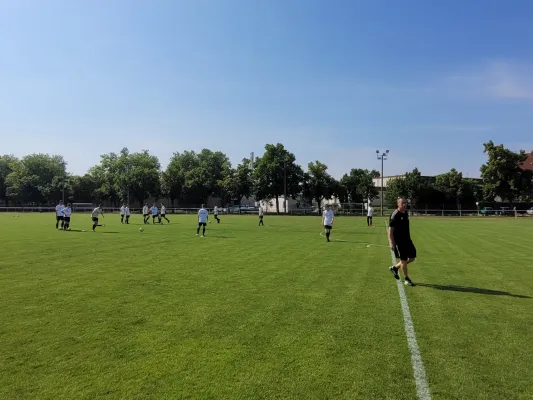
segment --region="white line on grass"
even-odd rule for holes
[[[346,242],[346,240],[336,239],[331,239],[329,240],[340,242]],[[322,237],[326,237],[323,235],[323,232],[320,232],[320,236]]]
[[[413,369],[418,399],[421,400],[431,400],[431,396],[424,366],[419,348],[417,342],[413,323],[409,308],[404,286],[400,280],[396,280],[404,319],[405,330],[407,338],[408,346],[410,350]],[[392,265],[396,265],[396,261],[394,251],[390,249]]]

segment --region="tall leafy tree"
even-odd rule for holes
[[[407,198],[409,199],[413,208],[417,205],[424,183],[420,172],[416,167],[413,171],[405,173],[404,177],[404,181],[406,193]]]
[[[401,197],[408,198],[408,191],[406,183],[404,177],[393,178],[388,180],[385,194],[384,195],[386,203],[390,208],[395,208],[397,204],[397,199]]]
[[[242,198],[247,198],[251,197],[253,184],[251,174],[252,173],[250,160],[245,157],[236,169],[230,169],[222,181],[221,185],[223,189],[221,198],[224,204],[236,202],[240,205]]]
[[[335,187],[334,186],[335,180],[327,171],[328,166],[318,161],[308,163],[308,171],[304,176],[304,181],[303,190],[304,198],[315,200],[320,210],[322,204],[323,199],[329,199],[333,196]]]
[[[340,183],[346,188],[346,192],[348,196],[349,201],[353,203],[358,202],[364,202],[368,200],[372,201],[377,197],[378,193],[377,189],[374,185],[373,180],[374,175],[373,172],[366,169],[352,169],[349,174],[345,174],[341,179]]]
[[[150,154],[146,149],[141,152],[129,154],[127,160],[129,167],[128,166],[127,179],[129,184],[130,196],[136,199],[141,205],[148,197],[158,197],[160,193],[160,164],[158,158],[155,156]],[[119,168],[119,174],[121,174],[124,169]],[[125,187],[121,183],[120,188]],[[121,198],[125,198],[123,194]]]
[[[268,143],[265,147],[265,152],[262,157],[258,158],[256,164],[253,174],[253,178],[255,183],[254,190],[257,199],[263,200],[269,198],[274,198],[277,212],[279,212],[279,197],[283,195],[286,181],[287,193],[287,197],[296,198],[301,190],[300,184],[303,178],[303,172],[301,167],[296,164],[294,154],[286,150],[282,144],[279,143],[275,145]]]
[[[8,187],[6,181],[9,174],[13,171],[13,165],[19,161],[16,157],[10,155],[2,155],[0,158],[0,202],[4,202],[7,207],[9,199],[7,192]]]
[[[483,181],[483,191],[485,199],[492,200],[496,197],[513,202],[528,197],[532,190],[533,185],[532,180],[532,171],[522,170],[521,165],[527,158],[525,151],[514,152],[506,148],[502,145],[495,145],[492,140],[484,144],[484,151],[488,156],[487,162],[481,166],[480,170]]]
[[[61,198],[61,193],[66,164],[62,156],[56,155],[51,156],[47,154],[34,154],[23,157],[19,162],[11,164],[12,169],[5,181],[7,188],[7,195],[11,198],[23,203],[29,202],[39,204],[51,203],[57,201]]]
[[[462,173],[457,171],[456,169],[452,168],[449,172],[436,176],[436,185],[445,195],[447,200],[455,203],[459,209],[461,201],[465,193],[465,184]]]

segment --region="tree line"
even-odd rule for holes
[[[380,176],[378,171],[359,168],[353,168],[338,180],[329,174],[327,165],[318,160],[308,163],[306,172],[296,161],[295,155],[279,144],[266,144],[264,154],[253,161],[246,157],[234,167],[223,152],[204,149],[200,152],[188,151],[174,153],[164,171],[157,157],[146,151],[130,153],[126,147],[118,153],[102,154],[99,164],[92,167],[83,175],[74,175],[67,172],[65,159],[60,155],[32,154],[19,159],[10,155],[0,156],[0,201],[7,205],[33,204],[38,205],[52,204],[61,199],[64,191],[66,199],[71,202],[106,202],[117,206],[124,202],[141,205],[149,198],[169,198],[172,206],[193,207],[206,202],[209,197],[218,197],[222,206],[238,204],[242,198],[253,197],[258,200],[271,200],[279,211],[280,198],[286,195],[296,200],[297,206],[320,205],[324,199],[337,198],[340,203],[362,203],[377,198],[380,185],[374,186],[373,179]],[[493,201],[497,196],[510,202],[531,201],[533,197],[533,179],[531,171],[521,169],[520,164],[527,158],[524,151],[516,153],[490,142],[483,144],[489,160],[480,168],[482,180],[468,179],[455,169],[433,178],[425,177],[416,169],[388,182],[385,201],[391,208],[400,196],[410,199],[412,207],[427,205],[453,205],[457,207],[466,204],[470,206],[477,201]]]

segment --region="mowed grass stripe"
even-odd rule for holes
[[[454,220],[453,219],[414,219],[412,224],[419,253],[419,260],[412,266],[410,275],[421,285],[409,293],[411,309],[416,326],[419,344],[430,380],[433,399],[467,398],[476,399],[492,399],[497,398],[524,399],[533,397],[532,387],[533,381],[528,371],[533,352],[529,344],[533,338],[530,328],[533,291],[530,283],[533,277],[526,249],[533,230],[531,221],[504,219],[491,222],[473,219]]]
[[[1,217],[14,247],[29,235],[35,244],[0,262],[4,277],[0,282],[2,292],[11,300],[2,311],[1,345],[8,350],[0,368],[0,395],[7,398],[176,398],[179,394],[186,398],[412,398],[414,391],[407,348],[396,344],[403,334],[401,315],[391,303],[395,300],[391,278],[382,272],[389,263],[377,248],[367,248],[362,242],[383,241],[365,229],[362,219],[339,219],[336,228],[355,243],[327,243],[319,237],[320,219],[268,217],[265,228],[256,227],[257,217],[224,217],[222,225],[209,224],[207,238],[196,238],[194,217],[172,217],[170,226],[146,226],[144,234],[137,231],[141,225],[121,226],[110,214],[103,220],[108,226],[95,233],[55,232],[50,215],[24,215],[19,218]],[[82,216],[72,224],[77,230]]]

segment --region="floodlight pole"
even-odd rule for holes
[[[376,150],[377,158],[379,160],[381,160],[381,193],[380,197],[381,207],[381,216],[384,216],[384,178],[383,174],[384,166],[384,161],[386,160],[390,150],[386,150],[384,153],[380,154],[380,150]]]
[[[285,157],[284,162],[284,212],[286,215],[287,211],[287,177],[286,162],[287,162]]]

